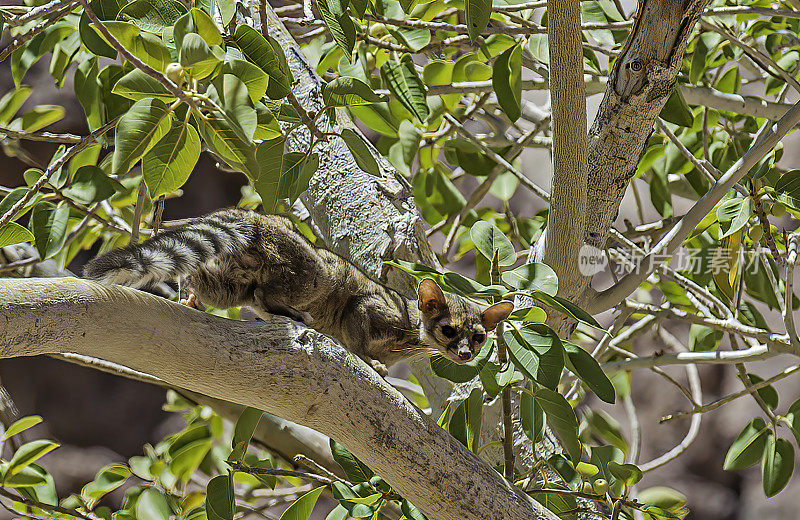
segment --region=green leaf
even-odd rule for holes
[[[161,492],[154,488],[145,488],[139,496],[135,508],[136,520],[169,520],[172,513],[166,498]]]
[[[355,483],[362,482],[368,482],[374,475],[371,469],[358,459],[343,446],[330,438],[330,447],[333,458],[342,468],[350,481]]]
[[[204,79],[213,73],[222,62],[225,56],[223,51],[217,46],[209,47],[200,35],[193,33],[189,33],[184,36],[179,54],[179,61],[182,66],[186,68],[191,68],[193,76],[198,79]]]
[[[401,510],[403,514],[407,520],[428,520],[426,516],[408,501],[404,499],[401,502]]]
[[[503,337],[512,360],[517,367],[530,378],[551,389],[555,389],[558,384],[564,364],[564,350],[560,339],[550,328],[542,324],[530,324],[520,330],[514,329],[504,332]]]
[[[13,245],[19,243],[31,241],[35,236],[28,230],[22,226],[14,222],[10,222],[1,228],[0,229],[0,247],[4,247],[8,245]]]
[[[364,171],[378,177],[381,177],[381,172],[376,160],[371,151],[360,135],[353,130],[344,128],[341,132],[341,136],[351,153],[357,165]]]
[[[492,7],[492,0],[465,0],[465,17],[468,28],[468,33],[471,41],[474,43],[486,28],[490,19]]]
[[[105,121],[105,110],[103,106],[101,94],[101,87],[98,80],[99,69],[98,68],[98,60],[95,58],[86,60],[79,64],[75,71],[74,78],[74,89],[76,96],[82,107],[86,117],[88,126],[91,131],[97,130]]]
[[[302,152],[289,152],[284,154],[282,161],[280,179],[278,185],[278,198],[287,198],[292,203],[296,200],[299,195],[307,189],[311,177],[318,167],[318,157],[316,153],[309,156]]]
[[[786,172],[779,178],[775,186],[775,190],[777,195],[777,199],[781,202],[797,211],[800,211],[800,170],[795,169]]]
[[[533,442],[537,442],[543,438],[545,427],[544,413],[541,407],[535,401],[533,394],[535,387],[533,381],[528,380],[526,387],[527,391],[522,392],[520,396],[519,408],[520,412],[520,423],[525,434]]]
[[[597,321],[585,311],[567,300],[557,296],[551,296],[540,291],[531,291],[531,296],[536,299],[558,311],[564,314],[593,327],[603,330]]]
[[[223,25],[226,26],[230,23],[234,16],[236,11],[236,7],[235,0],[213,0],[213,2],[219,9],[220,16],[221,16]]]
[[[265,72],[255,65],[247,61],[243,60],[233,59],[225,63],[222,70],[223,74],[231,74],[239,78],[246,87],[250,98],[253,103],[259,101],[266,93],[269,79]]]
[[[278,191],[282,168],[282,161],[285,143],[285,139],[281,137],[270,140],[264,141],[258,145],[256,155],[259,168],[258,178],[253,181],[254,187],[256,191],[262,199],[262,205],[266,213],[272,213],[276,210],[277,202],[279,198]]]
[[[271,140],[277,138],[281,138],[283,135],[278,120],[273,112],[262,102],[255,103],[256,119],[256,126],[253,135],[254,139],[267,140]]]
[[[125,190],[124,186],[118,181],[107,176],[103,170],[96,166],[92,165],[84,165],[77,170],[70,185],[63,190],[64,195],[75,201],[85,204],[90,204],[108,199],[117,192],[121,192]]]
[[[652,505],[666,510],[675,512],[683,508],[687,502],[686,496],[676,490],[663,486],[656,486],[639,491],[638,499],[640,503]]]
[[[688,105],[685,101],[679,89],[675,89],[666,102],[660,113],[660,117],[666,121],[680,126],[689,127],[693,125],[694,118]]]
[[[176,48],[180,50],[185,35],[189,33],[198,33],[209,46],[219,46],[223,44],[223,39],[219,29],[213,20],[207,13],[200,9],[193,7],[190,11],[178,18],[174,24],[173,34]]]
[[[293,81],[293,77],[287,63],[281,47],[273,38],[266,38],[253,28],[246,25],[238,25],[235,32],[234,42],[248,60],[258,66],[268,75],[269,79],[267,94],[271,99],[282,99],[290,92]]]
[[[156,98],[166,102],[170,102],[175,100],[174,95],[169,91],[158,81],[149,75],[138,69],[134,69],[119,79],[112,89],[113,93],[136,101],[149,98]]]
[[[468,397],[460,403],[451,416],[450,423],[448,427],[449,432],[465,446],[476,454],[480,446],[479,441],[482,415],[483,395],[483,389],[479,387],[473,389]]]
[[[325,84],[322,91],[323,99],[327,106],[351,106],[364,105],[372,103],[384,101],[384,97],[377,94],[365,83],[358,79],[350,76],[341,76]]]
[[[115,137],[115,147],[112,165],[112,172],[118,176],[127,173],[145,153],[167,133],[171,126],[170,112],[162,100],[149,98],[137,101],[130,109],[118,122]]]
[[[564,345],[570,370],[574,373],[602,400],[613,405],[615,401],[615,393],[613,385],[602,369],[596,359],[589,353],[578,346],[565,341]]]
[[[198,161],[201,150],[200,141],[197,131],[189,124],[177,123],[145,154],[142,160],[142,168],[143,178],[152,199],[171,193],[182,186],[188,179]]]
[[[308,520],[320,495],[324,490],[326,486],[323,486],[310,491],[299,498],[288,508],[284,511],[279,520]],[[212,520],[210,516],[208,520]]]
[[[767,437],[769,432],[763,419],[757,417],[751,420],[742,430],[732,444],[727,452],[723,466],[724,470],[735,470],[744,469],[753,465],[760,461],[766,445]]]
[[[22,469],[14,475],[7,476],[2,484],[7,487],[16,488],[27,488],[36,487],[48,483],[48,477],[52,479],[43,468],[35,464],[31,464]]]
[[[794,467],[794,449],[791,443],[785,439],[779,438],[772,434],[770,434],[767,439],[762,458],[762,481],[764,492],[767,497],[771,497],[779,493],[788,483],[793,473]]]
[[[196,118],[200,132],[204,140],[211,150],[226,162],[231,167],[246,174],[251,179],[258,179],[258,164],[256,160],[256,147],[244,135],[244,131],[239,127],[234,125],[227,119],[218,113],[214,112],[209,114],[204,118]]]
[[[518,267],[511,271],[503,272],[501,278],[505,283],[518,290],[537,290],[555,297],[558,289],[558,282],[556,274],[548,265],[541,263],[529,263]]]
[[[9,426],[0,440],[0,442],[4,442],[13,436],[18,434],[42,422],[41,416],[35,415],[24,417],[16,421]]]
[[[240,415],[236,423],[232,440],[232,453],[228,460],[241,460],[245,453],[257,426],[263,414],[263,411],[250,407],[246,407]]]
[[[757,390],[757,392],[767,406],[771,409],[776,409],[779,401],[779,396],[773,385],[768,385]],[[747,373],[748,378],[753,385],[760,383],[765,380],[756,374]]]
[[[404,54],[399,61],[389,60],[380,67],[381,74],[388,87],[400,103],[411,112],[418,121],[423,122],[427,119],[429,112],[426,97],[426,88],[416,71],[412,58],[410,54]]]
[[[166,28],[171,28],[175,23],[187,10],[185,6],[180,2],[176,0],[135,0],[123,7],[119,13],[118,18],[125,21],[130,21],[137,25],[140,29],[161,35]]]
[[[492,70],[492,85],[502,110],[513,123],[521,116],[521,96],[522,92],[521,73],[522,46],[518,44],[502,52],[495,61]],[[470,0],[467,0],[467,5],[470,6]]]
[[[337,44],[342,50],[348,62],[352,61],[351,57],[356,41],[356,32],[355,25],[352,20],[345,11],[347,4],[342,5],[341,0],[317,0],[317,4],[325,23]]]
[[[734,198],[728,200],[720,205],[717,209],[717,219],[719,220],[721,229],[725,232],[719,237],[722,238],[732,235],[744,227],[749,221],[753,214],[751,202],[749,198]]]
[[[382,135],[394,138],[398,138],[398,131],[399,125],[389,109],[387,103],[377,103],[369,105],[357,105],[349,107],[349,110],[353,116],[372,130]]]
[[[203,438],[187,443],[181,443],[180,447],[176,449],[170,449],[171,459],[169,463],[169,469],[172,474],[183,482],[188,482],[192,475],[197,469],[212,447],[212,438]]]
[[[478,221],[472,227],[470,231],[470,236],[475,246],[476,250],[482,254],[485,258],[491,261],[497,251],[499,266],[511,266],[516,260],[516,255],[513,246],[508,238],[495,226],[489,222],[483,221]]]
[[[738,65],[734,65],[726,70],[719,78],[714,85],[715,88],[723,93],[734,94],[738,93],[741,86],[741,78]]]
[[[206,507],[205,507],[208,520],[233,520],[235,509],[235,502],[232,478],[230,475],[218,475],[210,480],[207,486]]]
[[[11,124],[18,126],[21,131],[28,132],[34,132],[62,119],[66,113],[63,107],[55,105],[39,105],[22,115],[20,119]]]
[[[543,409],[554,432],[561,442],[563,446],[573,463],[577,463],[580,459],[581,447],[578,437],[578,423],[572,408],[565,398],[556,391],[539,387],[535,393],[535,400]]]
[[[33,89],[28,86],[21,86],[6,93],[0,100],[0,123],[7,124],[13,117],[19,109],[32,93]]]
[[[535,59],[544,64],[549,64],[549,43],[547,34],[532,34],[528,39],[528,48]]]
[[[7,478],[19,472],[24,468],[56,448],[60,445],[51,441],[39,439],[24,444],[17,449],[9,462],[3,477]]]
[[[120,464],[114,464],[103,467],[98,473],[93,481],[86,484],[81,491],[81,497],[90,504],[96,504],[99,499],[118,488],[131,476],[131,471],[127,466]]]
[[[64,202],[56,206],[48,202],[40,202],[33,209],[30,219],[29,226],[34,236],[37,249],[42,260],[49,258],[58,253],[63,246],[66,238],[66,233],[69,215],[69,207]]]
[[[798,399],[790,406],[785,416],[788,423],[798,445],[800,445],[800,399]]]
[[[620,464],[614,461],[609,461],[607,465],[609,471],[612,475],[626,484],[626,485],[630,486],[634,485],[640,481],[643,475],[642,471],[634,464]]]

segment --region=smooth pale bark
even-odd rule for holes
[[[265,322],[242,322],[223,319],[142,292],[122,287],[108,287],[71,278],[0,280],[0,358],[73,352],[98,357],[154,376],[169,384],[216,398],[265,410],[336,438],[430,517],[435,520],[556,518],[459,443],[363,363],[332,340],[287,319],[278,317]]]
[[[558,278],[560,295],[568,298],[576,296],[586,283],[578,268],[578,256],[583,240],[586,216],[587,178],[587,120],[583,71],[583,49],[581,39],[581,13],[579,0],[547,0],[550,77],[550,94],[552,109],[552,157],[553,177],[547,228],[543,236],[544,244],[542,261],[552,267]]]

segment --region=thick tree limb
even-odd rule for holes
[[[583,73],[583,52],[581,40],[581,19],[580,2],[576,0],[548,0],[548,30],[553,140],[552,145],[553,176],[547,227],[543,239],[543,262],[551,266],[558,277],[560,294],[568,298],[576,296],[588,282],[579,271],[578,253],[582,245],[586,219],[587,195],[587,151],[585,87]]]
[[[211,316],[145,293],[121,287],[107,287],[70,278],[53,279],[0,280],[0,358],[73,352],[100,358],[154,375],[166,383],[224,400],[254,406],[335,437],[434,520],[556,518],[460,444],[365,365],[332,340],[281,317],[265,322],[237,322]]]
[[[687,39],[709,0],[643,0],[639,6],[635,24],[621,53],[615,62],[604,97],[589,135],[588,155],[589,173],[587,219],[585,242],[600,249],[605,247],[611,224],[616,216],[623,196],[632,177],[657,117],[674,88],[677,75],[680,69]]]

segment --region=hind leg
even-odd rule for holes
[[[314,321],[312,316],[306,312],[298,310],[291,306],[279,300],[267,293],[263,288],[259,288],[254,291],[254,304],[256,310],[270,314],[284,316],[309,326]]]

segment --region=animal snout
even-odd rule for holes
[[[472,352],[468,350],[460,350],[458,353],[459,359],[463,360],[464,361],[469,361],[472,357]]]

